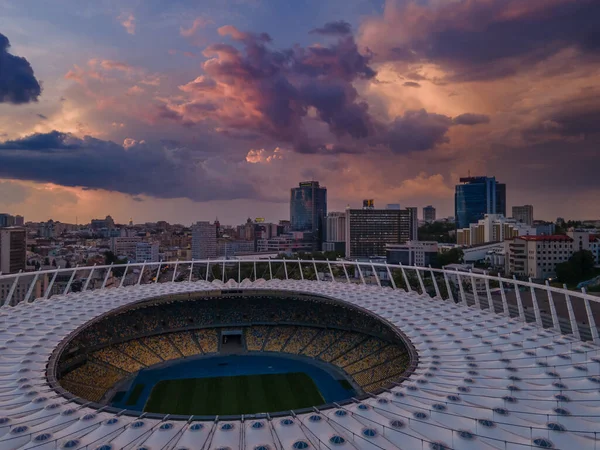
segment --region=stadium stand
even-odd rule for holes
[[[216,329],[203,329],[195,332],[196,337],[198,341],[200,347],[205,354],[212,353],[216,353],[218,350],[218,335]]]
[[[230,299],[218,302],[213,299],[178,301],[146,305],[105,318],[80,331],[69,343],[70,350],[63,353],[60,381],[64,388],[81,397],[96,402],[102,400],[109,389],[121,380],[134,374],[143,368],[181,358],[218,353],[221,330],[234,326],[243,328],[246,350],[250,352],[280,352],[318,359],[339,367],[366,392],[377,390],[402,375],[410,361],[406,348],[398,338],[382,331],[382,325],[366,314],[342,308],[342,313],[330,314],[332,305],[311,301],[283,302],[279,299],[257,296]]]
[[[245,333],[246,344],[249,351],[261,351],[265,343],[270,327],[264,326],[258,326],[246,328]]]
[[[191,332],[182,332],[178,333],[173,333],[169,335],[170,339],[177,348],[182,354],[184,356],[193,356],[199,354],[201,352],[196,343]]]
[[[166,361],[179,358],[181,356],[176,350],[170,341],[164,336],[153,336],[149,337],[145,337],[141,338],[141,342],[157,354],[161,359]]]
[[[267,351],[279,352],[282,348],[296,331],[297,327],[291,326],[282,326],[280,327],[273,327],[268,337],[268,340],[262,350]]]

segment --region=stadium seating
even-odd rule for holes
[[[290,338],[296,331],[297,327],[291,326],[283,326],[279,327],[278,326],[274,327],[271,327],[272,329],[268,337],[268,340],[264,347],[264,351],[268,351],[279,352],[286,343]]]
[[[299,354],[310,342],[319,332],[321,330],[311,328],[303,327],[299,327],[296,332],[289,341],[285,344],[281,350],[282,352],[294,354]]]
[[[169,340],[164,336],[152,336],[150,337],[146,337],[140,338],[141,342],[157,354],[161,359],[166,361],[169,360],[176,359],[181,357],[181,355]]]
[[[127,342],[116,345],[115,348],[120,351],[143,364],[146,366],[150,366],[161,362],[161,359],[153,352],[149,348],[145,346],[137,340],[133,340]]]
[[[181,332],[179,333],[173,333],[169,335],[169,338],[181,353],[184,356],[192,356],[202,353],[195,341],[191,332]]]
[[[270,327],[264,326],[256,326],[252,327],[246,328],[245,332],[246,346],[249,351],[261,351],[265,343],[267,336]]]
[[[100,401],[108,390],[120,380],[144,368],[179,358],[218,353],[221,330],[243,328],[246,350],[252,352],[279,352],[319,359],[337,366],[348,374],[366,392],[374,391],[397,379],[404,372],[410,361],[406,348],[383,324],[367,314],[336,305],[312,300],[292,301],[286,299],[257,296],[223,299],[210,298],[151,303],[111,316],[86,328],[69,343],[71,349],[60,362],[63,368],[60,383],[75,394],[92,401]],[[72,369],[73,362],[83,355],[84,362]]]
[[[216,329],[203,329],[195,332],[196,337],[198,341],[200,347],[205,354],[212,353],[216,353],[218,350],[218,335]]]
[[[137,371],[144,367],[139,361],[135,360],[111,347],[107,347],[96,352],[89,356],[92,361],[95,359],[111,365],[130,373],[136,372]]]
[[[327,330],[322,330],[320,334],[303,350],[302,354],[313,357],[315,357],[332,345],[336,340],[343,336],[344,332],[340,330],[333,330],[325,329]]]
[[[325,361],[329,362],[333,360],[339,356],[345,353],[365,339],[365,335],[361,333],[351,332],[346,332],[336,343],[328,348],[319,355],[319,358]]]

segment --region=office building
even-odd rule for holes
[[[432,206],[430,205],[423,208],[423,220],[428,223],[430,223],[435,222],[436,218],[436,209]]]
[[[137,263],[146,262],[159,262],[159,243],[139,242],[136,245],[136,254],[135,259]]]
[[[107,229],[109,230],[114,228],[115,227],[115,223],[113,219],[110,215],[109,215],[102,219],[92,219],[90,225],[91,229],[96,230]]]
[[[512,216],[516,221],[524,223],[532,227],[534,221],[533,216],[533,205],[525,205],[523,206],[512,206]]]
[[[574,252],[574,241],[572,237],[565,235],[553,235],[549,236],[521,236],[514,239],[505,241],[505,255],[506,274],[541,280],[556,276],[556,264],[568,261]]]
[[[192,255],[193,259],[202,259],[215,258],[217,255],[217,248],[216,225],[206,221],[207,222],[198,222],[192,226]]]
[[[0,272],[4,274],[17,273],[26,269],[26,229],[19,227],[8,227],[0,229]]]
[[[327,242],[323,242],[323,251],[335,251],[343,253],[345,251],[346,231],[346,216],[345,212],[331,212],[327,214],[326,223],[326,230]]]
[[[519,236],[530,235],[536,235],[537,231],[536,229],[524,223],[496,214],[486,214],[484,218],[466,228],[456,230],[457,238],[457,244],[464,246],[470,246],[493,242],[499,242]]]
[[[551,235],[555,234],[556,225],[552,222],[548,222],[536,220],[534,220],[533,225],[533,226],[536,230],[536,235]]]
[[[400,210],[401,208],[400,204],[387,204],[386,207],[386,209],[396,210]]]
[[[290,211],[291,231],[295,231],[310,232],[314,243],[319,245],[314,249],[320,249],[320,244],[326,239],[325,235],[325,221],[327,214],[327,188],[321,187],[318,181],[308,181],[299,183],[299,187],[291,189],[290,198]]]
[[[455,220],[457,229],[466,228],[484,218],[485,214],[498,214],[506,216],[506,185],[497,182],[495,177],[469,177],[460,179],[460,184],[455,187]]]
[[[9,214],[4,213],[0,213],[0,228],[6,227],[10,227],[15,226],[15,217]]]
[[[314,243],[309,239],[307,239],[304,232],[289,232],[291,233],[284,234],[268,239],[262,239],[257,241],[257,252],[264,253],[268,252],[277,254],[281,253],[285,253],[289,255],[300,252],[310,252],[314,250]]]
[[[219,238],[217,242],[217,257],[223,257],[228,258],[240,254],[244,254],[251,253],[255,252],[255,245],[254,241],[240,240],[235,240],[223,238]]]
[[[406,209],[409,213],[410,226],[409,233],[409,240],[418,240],[418,207],[407,207]]]
[[[15,221],[14,225],[16,226],[20,226],[20,227],[24,226],[24,217],[20,215],[16,215],[15,217]]]
[[[139,260],[136,255],[137,249],[137,244],[142,242],[142,238],[135,236],[133,237],[119,237],[111,238],[111,250],[116,256],[120,258],[124,257],[131,261],[143,262],[143,260]]]
[[[375,209],[354,209],[346,208],[346,236],[345,254],[346,258],[361,259],[386,255],[386,244],[401,244],[411,240],[412,212],[407,209],[403,210]]]
[[[398,264],[425,267],[436,263],[438,252],[438,243],[434,241],[409,241],[404,244],[390,244],[386,245],[386,261],[390,264]]]

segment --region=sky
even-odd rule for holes
[[[289,219],[289,190],[303,180],[317,180],[327,187],[329,211],[360,206],[363,198],[374,198],[376,207],[395,202],[403,206],[436,206],[439,217],[454,215],[454,185],[467,174],[493,176],[507,184],[507,205],[533,204],[535,218],[553,220],[557,217],[587,219],[600,218],[600,0],[297,0],[168,0],[0,0],[0,211],[24,215],[27,221],[56,220],[81,223],[110,214],[120,223],[163,220],[186,224],[218,217],[222,224],[241,224],[246,218]]]

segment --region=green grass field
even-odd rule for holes
[[[154,387],[144,408],[146,412],[192,415],[231,415],[283,411],[323,404],[324,400],[313,380],[304,373],[286,373],[284,374],[272,374],[241,376],[168,380],[161,381]]]

